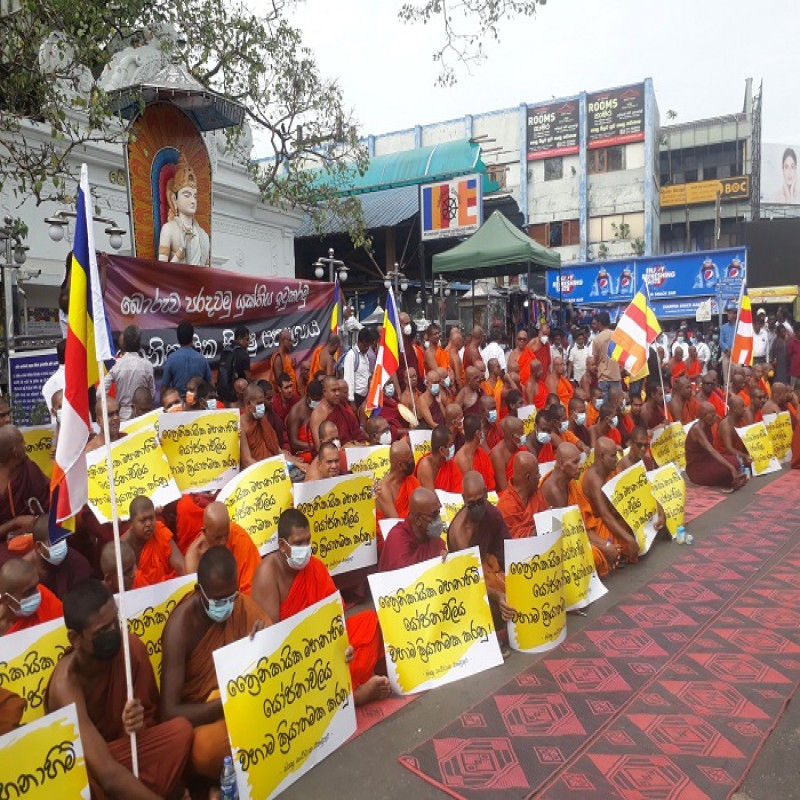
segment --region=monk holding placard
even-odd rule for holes
[[[388,533],[378,564],[378,571],[391,571],[422,562],[441,554],[447,548],[441,537],[444,525],[440,512],[441,503],[436,493],[421,486],[413,492],[409,505],[409,514]]]
[[[408,515],[410,498],[414,490],[420,486],[419,480],[413,475],[415,464],[411,447],[405,439],[392,444],[389,453],[389,471],[377,485],[376,494],[376,510],[377,520],[388,518],[404,518]]]
[[[173,539],[173,534],[165,524],[156,518],[155,508],[151,500],[141,494],[132,501],[129,508],[130,526],[123,538],[133,549],[137,562],[137,570],[133,588],[139,588],[156,584],[185,574],[184,558]]]
[[[437,489],[450,492],[460,492],[462,483],[462,473],[456,465],[454,459],[456,449],[450,429],[445,426],[436,426],[431,435],[431,452],[421,458],[417,465],[415,474],[422,486],[432,490]]]
[[[33,564],[20,558],[13,558],[0,567],[0,604],[10,613],[10,625],[5,632],[0,626],[0,636],[4,633],[11,634],[57,618],[62,615],[62,603],[51,591],[39,583],[39,575]]]
[[[510,532],[512,538],[524,538],[536,534],[533,515],[547,509],[548,504],[542,492],[539,488],[540,474],[538,462],[534,455],[524,448],[512,459],[513,471],[511,481],[506,490],[500,494],[497,509],[501,513]]]

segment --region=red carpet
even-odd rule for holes
[[[546,798],[550,800],[721,800],[731,797],[800,682],[800,511],[794,494],[800,486],[800,474],[780,478],[783,490],[758,496],[734,521],[684,551],[674,564],[563,644],[410,753],[400,756],[402,764],[445,792],[460,798]]]
[[[393,696],[386,699],[372,702],[356,708],[356,715],[357,729],[348,741],[351,741],[367,731],[375,725],[383,721],[409,704],[422,695],[400,696]]]
[[[725,500],[729,496],[718,489],[693,485],[687,482],[686,489],[685,516],[685,523],[688,523],[697,518]]]

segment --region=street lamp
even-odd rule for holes
[[[59,242],[63,240],[64,236],[64,229],[68,224],[68,218],[77,218],[77,212],[73,210],[63,209],[54,213],[51,217],[45,218],[44,222],[49,226],[48,234],[52,241]],[[109,236],[109,244],[113,250],[118,250],[121,248],[123,242],[122,238],[126,231],[120,228],[114,220],[97,215],[93,215],[93,221],[107,225],[104,232]]]
[[[384,286],[387,290],[393,287],[395,296],[399,295],[402,304],[402,293],[408,289],[408,282],[404,273],[400,271],[398,263],[395,262],[393,270],[387,271],[384,277]]]
[[[446,315],[445,298],[450,296],[451,290],[449,283],[444,278],[436,278],[433,283],[433,294],[439,298],[439,319],[441,331],[444,331],[446,323]]]
[[[311,265],[315,268],[314,275],[320,281],[324,276],[324,266],[327,264],[329,268],[329,281],[334,283],[337,269],[338,271],[338,278],[340,282],[346,281],[348,276],[348,269],[344,262],[334,258],[334,248],[328,249],[328,258],[320,257]]]
[[[5,358],[6,379],[10,380],[10,366],[9,359],[14,349],[14,290],[18,268],[26,262],[26,252],[29,248],[23,244],[23,238],[19,231],[15,229],[12,217],[5,215],[3,221],[3,225],[0,229],[0,242],[3,246],[3,253],[2,274],[4,297],[4,324],[6,360]]]

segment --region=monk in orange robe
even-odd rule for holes
[[[12,621],[5,633],[10,634],[29,629],[39,624],[61,617],[63,613],[61,601],[48,589],[39,583],[39,576],[35,567],[31,562],[18,558],[11,558],[0,569],[0,598],[6,607]]]
[[[326,344],[318,346],[312,353],[309,370],[309,374],[312,379],[320,370],[327,375],[334,375],[340,342],[339,336],[333,333],[329,338]]]
[[[497,445],[493,447],[490,453],[490,459],[494,472],[496,491],[501,492],[506,489],[512,477],[514,457],[517,453],[526,451],[525,443],[524,424],[519,418],[508,416],[499,425],[503,437]]]
[[[285,328],[279,333],[278,346],[270,359],[270,369],[272,376],[272,382],[276,393],[279,393],[280,389],[278,381],[281,375],[287,375],[292,379],[293,392],[297,394],[298,388],[297,374],[289,354],[292,347],[292,339],[290,330]]]
[[[376,517],[378,521],[387,518],[404,518],[408,515],[410,497],[414,490],[420,486],[419,480],[414,476],[415,464],[412,450],[406,439],[391,444],[389,455],[389,471],[377,484],[375,495],[376,499]]]
[[[175,534],[176,542],[181,553],[185,554],[192,543],[200,536],[203,525],[203,517],[205,509],[214,499],[214,493],[185,493],[176,504],[176,525]]]
[[[433,429],[431,436],[431,452],[422,458],[418,463],[414,474],[422,487],[432,490],[438,489],[450,492],[460,492],[462,483],[462,472],[456,465],[454,460],[455,450],[454,437],[449,428],[442,425]]]
[[[523,448],[511,461],[513,468],[513,472],[507,489],[500,494],[497,509],[502,515],[512,538],[523,538],[537,534],[532,516],[550,507],[539,487],[539,467],[535,456]]]
[[[193,771],[204,778],[218,781],[225,756],[230,755],[230,745],[222,708],[213,657],[214,651],[270,625],[272,620],[253,600],[238,591],[237,564],[227,548],[216,546],[206,551],[201,558],[197,570],[197,587],[181,600],[168,619],[162,635],[163,658],[160,708],[163,720],[185,717],[195,728],[190,760]]]
[[[172,533],[164,523],[157,519],[153,502],[147,497],[141,494],[130,503],[130,527],[122,539],[130,545],[137,559],[137,570],[134,582],[134,589],[157,584],[184,574],[185,568],[183,556],[174,541]]]
[[[278,523],[278,550],[265,557],[255,575],[253,586],[253,598],[269,616],[276,615],[279,620],[285,620],[336,592],[336,587],[323,562],[311,554],[311,534],[307,518],[297,509],[288,509],[282,513]],[[376,613],[370,609],[347,617],[345,621],[351,650],[348,654],[355,704],[361,705],[372,700],[388,697],[391,693],[388,678],[375,674],[376,667],[383,654],[383,643]]]
[[[186,574],[196,572],[201,556],[211,547],[224,546],[232,553],[237,564],[239,592],[250,595],[253,575],[260,561],[259,551],[246,531],[230,519],[228,510],[224,503],[214,501],[206,507],[203,518],[202,535],[197,538],[186,552],[185,559]]]
[[[481,447],[482,427],[481,417],[473,414],[467,414],[464,419],[464,429],[465,443],[455,455],[454,462],[463,475],[470,471],[477,471],[482,475],[489,491],[494,491],[495,487],[494,471],[491,460],[487,452]]]
[[[545,382],[548,392],[557,395],[561,404],[565,410],[569,408],[569,402],[574,395],[574,389],[571,383],[565,375],[566,366],[563,359],[557,355],[552,361],[552,372],[546,377]]]

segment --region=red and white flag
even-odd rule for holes
[[[753,335],[751,302],[744,286],[741,300],[731,355],[731,361],[736,364],[750,366],[753,362]]]

